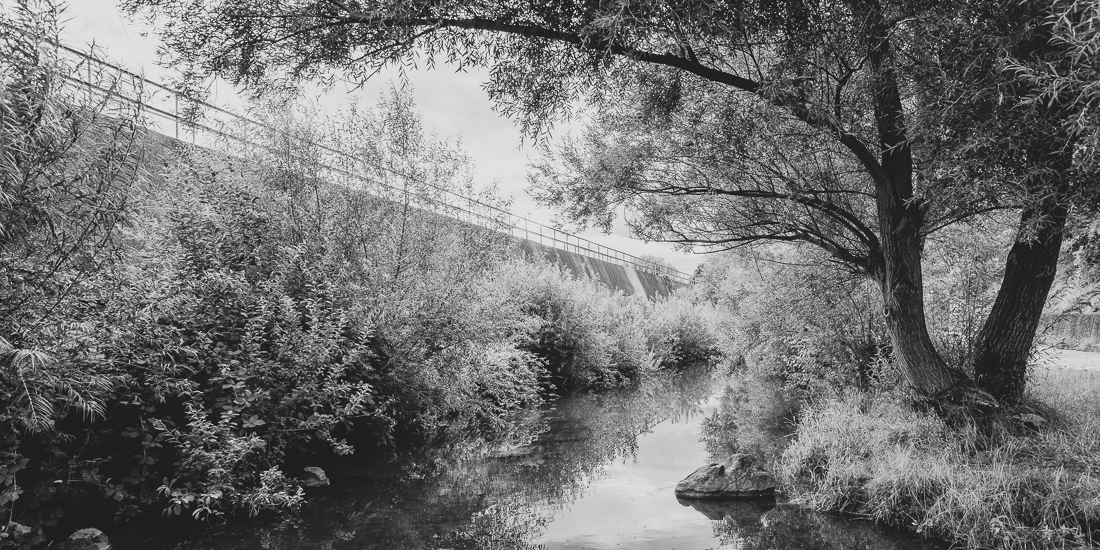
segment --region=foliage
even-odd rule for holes
[[[1069,223],[1069,230],[1059,263],[1059,273],[1047,312],[1056,315],[1068,312],[1092,313],[1100,309],[1100,226],[1094,217],[1079,213]]]
[[[494,4],[442,5],[427,1],[378,2],[368,6],[311,0],[286,5],[196,4],[188,0],[128,0],[132,11],[146,10],[159,24],[171,58],[197,76],[225,76],[258,92],[270,87],[291,87],[333,72],[361,81],[388,64],[413,65],[422,54],[464,66],[489,67],[488,93],[504,113],[518,118],[526,134],[539,137],[583,97],[595,108],[590,134],[536,174],[544,200],[579,221],[609,226],[618,204],[634,208],[633,230],[649,238],[720,248],[761,241],[798,241],[821,248],[847,269],[877,279],[899,368],[912,387],[931,396],[967,379],[943,360],[927,332],[920,269],[924,238],[944,226],[996,209],[1021,208],[1019,229],[1006,260],[1005,279],[974,350],[975,382],[1000,400],[1013,401],[1021,397],[1027,356],[1052,279],[1061,233],[1070,204],[1096,198],[1085,154],[1076,154],[1075,118],[1087,117],[1089,101],[1082,87],[1093,67],[1095,15],[1088,2],[1020,2],[862,2],[834,4],[673,1],[620,4],[569,0],[502,7]]]
[[[881,372],[875,368],[878,359],[889,351],[874,291],[865,280],[843,276],[823,266],[820,258],[799,248],[775,247],[750,253],[725,253],[706,263],[696,284],[700,299],[710,301],[725,312],[725,339],[736,347],[728,353],[743,356],[751,371],[775,382],[793,399],[802,399],[831,394],[848,387],[870,385]]]
[[[404,445],[437,442],[462,434],[490,438],[509,432],[514,414],[539,403],[547,389],[601,389],[628,385],[658,367],[652,349],[668,362],[711,359],[713,337],[694,332],[708,324],[685,303],[670,301],[669,308],[613,293],[593,281],[572,279],[553,266],[525,264],[507,236],[448,215],[455,192],[475,196],[468,159],[454,145],[425,134],[409,98],[392,92],[375,107],[327,119],[308,109],[285,105],[257,113],[265,120],[260,149],[213,152],[143,138],[153,171],[143,180],[120,174],[104,204],[116,208],[108,225],[83,226],[100,240],[81,245],[92,262],[80,272],[59,257],[57,270],[6,288],[22,303],[17,315],[42,317],[37,334],[10,318],[1,343],[4,424],[12,428],[0,455],[0,504],[49,525],[74,504],[93,503],[123,520],[151,508],[200,519],[299,507],[305,495],[283,468],[319,457],[363,450],[386,453]],[[94,181],[96,164],[48,164],[65,154],[33,159],[41,171],[75,185]],[[43,248],[47,232],[28,226],[5,250],[59,255],[61,248]],[[106,220],[73,208],[50,220],[57,229]],[[56,296],[59,280],[70,285],[69,296],[53,305],[35,296]],[[488,189],[477,198],[482,205],[503,206]],[[352,160],[328,154],[337,147],[350,150]],[[72,405],[86,413],[84,419],[67,414]]]
[[[134,112],[67,83],[79,68],[82,78],[107,90],[116,84],[110,76],[62,61],[55,46],[58,10],[51,2],[24,2],[0,14],[0,45],[5,53],[0,59],[0,431],[6,435],[0,443],[0,512],[10,519],[16,505],[36,506],[69,487],[34,484],[48,457],[67,436],[59,431],[59,424],[101,421],[106,411],[107,395],[118,383],[106,363],[100,339],[104,326],[97,314],[114,291],[111,274],[118,264],[121,248],[119,229],[130,220],[129,197],[141,157]],[[56,510],[46,510],[44,520],[53,521]]]
[[[0,61],[0,251],[0,393],[3,405],[0,423],[33,431],[49,430],[71,405],[89,418],[103,415],[102,403],[96,398],[109,384],[99,366],[102,356],[94,346],[94,312],[110,289],[102,274],[118,259],[119,247],[117,228],[126,223],[128,193],[141,155],[135,143],[134,113],[77,91],[65,81],[78,68],[59,60],[57,49],[46,41],[56,34],[56,10],[49,2],[32,2],[0,15],[0,46],[8,53]],[[111,88],[109,76],[88,72],[85,78]]]
[[[766,376],[741,373],[732,377],[721,394],[716,412],[702,421],[700,438],[705,441],[709,460],[720,463],[733,454],[742,453],[753,455],[768,468],[777,463],[788,443],[788,438],[795,430],[800,408],[805,404]]]
[[[690,291],[678,291],[667,297],[659,299],[652,306],[645,325],[649,346],[653,353],[662,363],[679,369],[700,364],[710,364],[726,357],[723,351],[719,329],[721,314],[718,309],[708,302],[698,300]]]
[[[926,247],[924,276],[927,290],[926,301],[929,329],[939,351],[951,364],[970,369],[974,361],[979,332],[992,307],[1003,273],[1004,265],[1005,243],[1012,238],[1013,228],[1008,216],[1000,215],[945,228],[929,237]]]
[[[606,389],[623,387],[658,365],[647,346],[645,326],[649,306],[644,297],[629,297],[610,292],[598,282],[585,278],[574,278],[561,268],[545,265],[514,262],[504,266],[494,274],[503,292],[514,299],[523,313],[531,317],[532,326],[527,329],[527,337],[522,346],[531,353],[545,359],[549,385],[563,389]]]
[[[1068,136],[1080,144],[1076,148],[1081,164],[1095,170],[1098,161],[1097,152],[1100,148],[1100,89],[1096,85],[1100,69],[1100,31],[1100,14],[1095,3],[1087,0],[1060,0],[1053,3],[1044,24],[1052,42],[1065,50],[1060,58],[1043,63],[1030,59],[1016,57],[1008,59],[1008,68],[1029,84],[1029,95],[1020,103],[1033,109],[1057,107],[1066,111],[1065,124]]]
[[[718,255],[702,265],[696,284],[696,295],[729,312],[725,325],[726,339],[736,347],[727,353],[744,356],[756,372],[775,379],[788,393],[801,399],[834,393],[847,388],[895,383],[893,359],[875,291],[865,279],[844,276],[832,269],[821,255],[795,247],[774,246],[766,250]],[[992,217],[983,221],[945,228],[928,238],[924,274],[930,333],[939,351],[955,366],[970,370],[980,328],[991,308],[1002,272],[1004,241],[1011,237],[1011,224],[1002,217]],[[962,232],[979,238],[962,239]]]

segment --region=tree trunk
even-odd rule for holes
[[[910,386],[919,393],[926,396],[942,394],[968,379],[961,371],[948,366],[935,348],[928,333],[924,306],[920,238],[917,225],[912,220],[916,206],[908,204],[886,218],[882,233],[884,273],[878,277],[883,298],[886,324],[900,371]]]
[[[1017,238],[1008,255],[1004,278],[988,318],[978,335],[974,366],[977,385],[1002,402],[1011,403],[1019,400],[1025,387],[1028,358],[1048,294],[1054,280],[1069,207],[1058,195],[1050,195],[1033,207],[1026,208],[1021,215],[1021,224]],[[1036,227],[1033,235],[1027,235],[1028,227]]]
[[[887,327],[901,373],[912,388],[925,396],[943,395],[968,379],[963,373],[948,366],[935,348],[928,333],[924,308],[921,256],[922,252],[921,229],[924,220],[921,201],[914,197],[912,150],[906,131],[905,113],[899,88],[889,26],[882,7],[877,0],[871,0],[865,4],[857,3],[856,10],[866,12],[868,60],[873,76],[874,112],[881,153],[877,164],[869,159],[862,159],[874,183],[881,251],[878,265],[872,268],[881,288]]]

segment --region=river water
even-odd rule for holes
[[[287,517],[190,530],[124,531],[112,538],[115,548],[294,549],[561,549],[678,549],[878,549],[947,548],[896,531],[836,516],[811,513],[769,500],[742,502],[679,502],[672,492],[676,483],[729,445],[713,436],[738,425],[745,410],[726,381],[704,372],[650,381],[632,390],[602,395],[563,397],[521,418],[505,443],[457,445],[398,462],[364,464],[348,463],[329,471],[334,486],[311,493],[308,506]]]

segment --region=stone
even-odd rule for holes
[[[304,467],[304,475],[299,479],[299,483],[304,487],[326,487],[330,485],[330,481],[325,472],[320,467]]]
[[[110,550],[111,547],[107,537],[102,531],[94,528],[84,528],[77,531],[70,535],[68,539],[60,546],[65,550]]]
[[[721,499],[770,497],[775,495],[776,483],[773,477],[757,465],[755,459],[749,454],[734,454],[722,463],[713,463],[699,468],[677,484],[675,491],[677,497],[683,499]]]

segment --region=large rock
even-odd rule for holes
[[[330,485],[330,482],[325,472],[320,467],[305,467],[303,475],[299,480],[299,483],[304,487],[326,487]]]
[[[110,550],[111,547],[107,537],[102,531],[94,528],[85,528],[75,532],[60,546],[65,550]]]
[[[734,454],[722,463],[713,463],[699,468],[678,483],[675,489],[676,497],[684,499],[721,499],[766,497],[775,495],[776,483],[770,474],[758,466],[752,456],[744,454]]]

